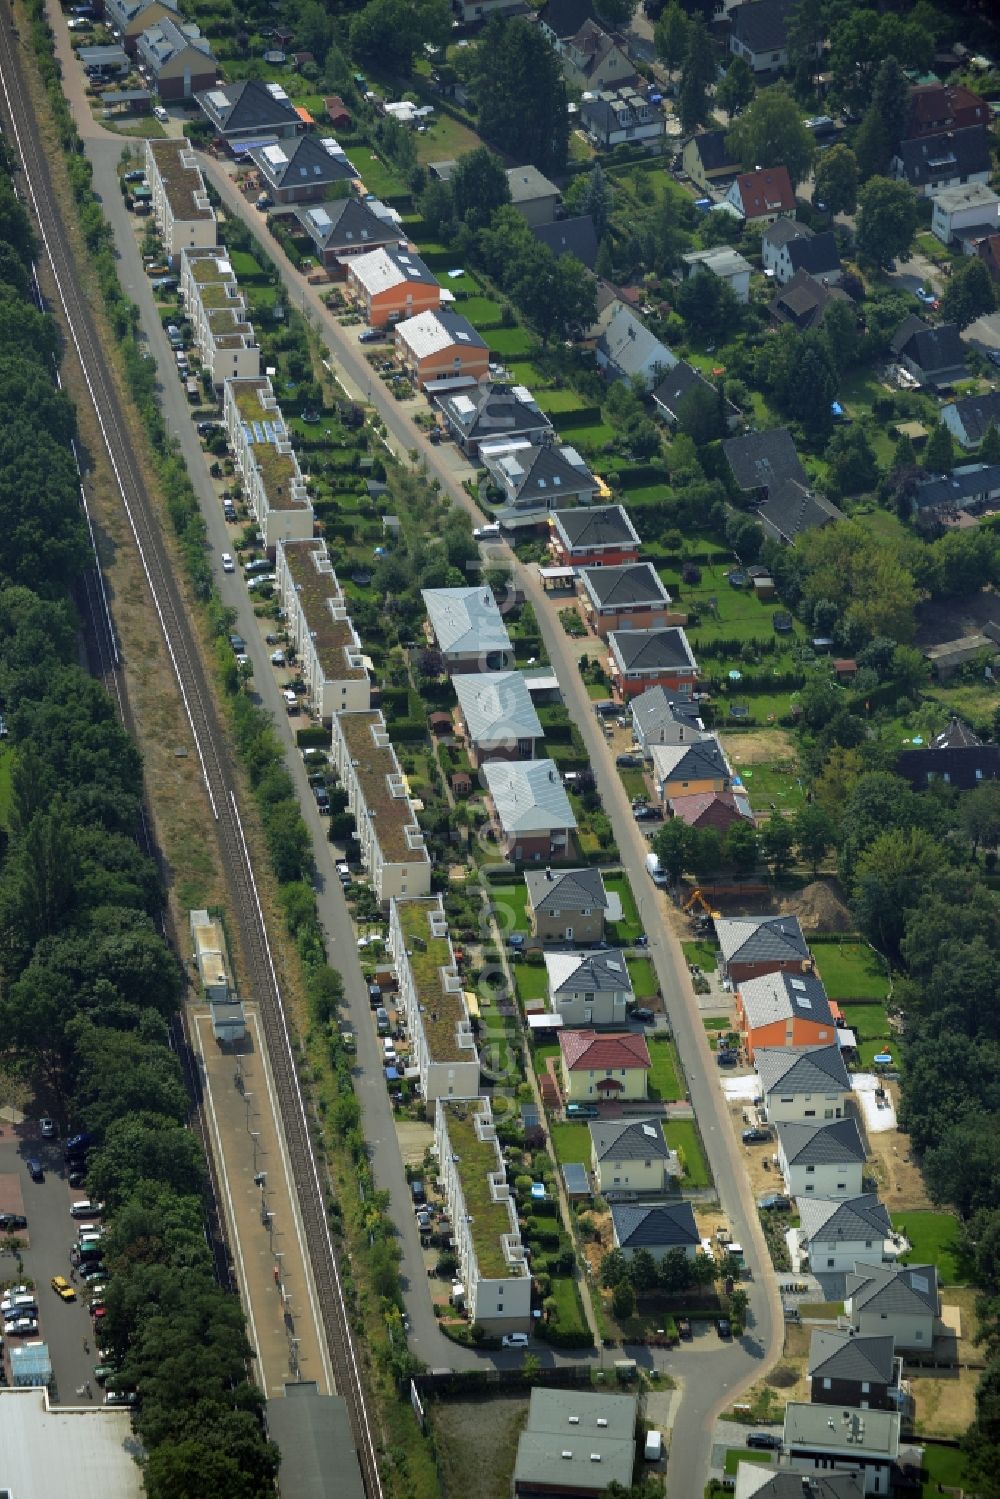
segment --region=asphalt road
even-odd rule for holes
[[[22,1251],[23,1277],[35,1284],[39,1310],[39,1338],[48,1345],[53,1369],[52,1401],[59,1405],[78,1405],[91,1403],[76,1394],[76,1388],[91,1380],[94,1404],[103,1400],[102,1391],[93,1381],[93,1369],[98,1362],[89,1313],[80,1295],[75,1303],[63,1303],[51,1288],[50,1279],[57,1274],[70,1278],[70,1248],[76,1237],[76,1224],[69,1212],[70,1202],[86,1194],[69,1189],[64,1165],[62,1141],[42,1141],[30,1121],[14,1129],[5,1124],[0,1139],[0,1174],[13,1173],[21,1183],[30,1247]],[[0,1278],[5,1284],[17,1281],[17,1265],[13,1255],[0,1254]],[[31,1156],[40,1159],[46,1171],[43,1183],[35,1183],[29,1178],[24,1161]],[[16,1337],[8,1340],[8,1349],[18,1346],[25,1340]],[[84,1350],[85,1338],[91,1347],[89,1353]]]

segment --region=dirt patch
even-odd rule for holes
[[[855,927],[849,908],[837,883],[833,881],[817,880],[807,885],[793,895],[781,901],[778,906],[783,914],[795,914],[804,930],[831,932],[852,932]]]
[[[917,608],[915,645],[924,648],[981,632],[983,625],[990,622],[1000,621],[1000,594],[992,590],[984,590],[957,601],[923,603]]]
[[[745,1416],[745,1405],[750,1405],[756,1419],[779,1421],[788,1402],[793,1401],[807,1402],[811,1399],[807,1369],[811,1330],[799,1324],[789,1323],[785,1327],[785,1337],[781,1359],[765,1377],[750,1387],[741,1397],[737,1414]]]
[[[395,1126],[399,1148],[404,1165],[421,1166],[423,1161],[426,1149],[433,1143],[434,1131],[431,1125],[415,1121],[397,1120]]]
[[[906,1370],[905,1377],[910,1386],[914,1402],[914,1420],[916,1433],[925,1436],[954,1437],[962,1435],[975,1417],[975,1393],[979,1378],[979,1371],[959,1368],[943,1378],[937,1370],[932,1377],[915,1370]]]
[[[720,739],[733,766],[770,762],[797,761],[797,752],[795,743],[790,733],[780,729],[760,729],[732,734],[720,733]]]
[[[908,1135],[898,1129],[868,1135],[869,1157],[865,1171],[876,1178],[879,1193],[890,1212],[934,1209],[934,1205],[927,1192],[920,1168],[913,1156]],[[897,1083],[886,1082],[898,1117],[900,1091]]]
[[[504,1394],[473,1401],[437,1401],[428,1406],[428,1415],[433,1432],[444,1499],[465,1499],[472,1493],[479,1499],[508,1499],[511,1489],[518,1439],[527,1421],[529,1396]]]

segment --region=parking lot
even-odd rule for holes
[[[78,1283],[78,1300],[65,1304],[50,1287],[54,1275],[71,1276],[70,1248],[76,1236],[77,1225],[70,1214],[70,1202],[87,1194],[70,1189],[63,1160],[63,1142],[42,1139],[33,1120],[17,1125],[4,1124],[0,1136],[0,1189],[6,1202],[16,1182],[20,1187],[28,1228],[23,1235],[14,1236],[27,1245],[21,1252],[21,1270],[14,1254],[0,1252],[0,1281],[5,1287],[20,1281],[35,1285],[39,1309],[39,1338],[48,1345],[53,1371],[53,1382],[50,1393],[53,1404],[80,1405],[76,1390],[90,1380],[95,1404],[104,1397],[93,1379],[93,1368],[98,1362],[89,1313]],[[24,1162],[33,1157],[44,1166],[44,1181],[36,1183],[30,1179]],[[11,1382],[8,1346],[3,1353],[5,1378]],[[9,1339],[10,1347],[21,1340]]]

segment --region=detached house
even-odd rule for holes
[[[756,75],[776,72],[787,65],[787,16],[792,7],[792,0],[750,0],[750,3],[737,5],[730,13],[731,27],[729,46],[731,53],[744,59]]]
[[[859,1476],[865,1495],[890,1495],[900,1451],[901,1416],[898,1412],[846,1408],[833,1420],[828,1407],[790,1401],[785,1408],[783,1443],[798,1477],[803,1498],[806,1492],[804,1485],[813,1481],[803,1474],[815,1472],[818,1480],[824,1478],[831,1469],[853,1470]]]
[[[811,956],[797,917],[793,915],[749,915],[720,918],[715,922],[716,940],[721,953],[723,975],[737,985],[767,973],[784,972],[803,975],[811,968]]]
[[[297,135],[302,131],[303,123],[286,91],[277,83],[268,84],[252,79],[210,89],[196,96],[196,101],[217,136],[232,146],[238,145],[245,150],[249,144],[260,144]]]
[[[624,956],[619,950],[581,953],[547,951],[544,956],[548,982],[549,1010],[568,1027],[621,1027],[628,1023],[628,1005],[635,998]]]
[[[137,54],[140,64],[162,101],[173,101],[191,98],[195,92],[209,87],[216,78],[216,63],[210,43],[201,35],[197,26],[192,23],[178,24],[172,17],[164,16],[140,34],[137,45]]]
[[[794,1469],[775,1469],[755,1463],[740,1461],[737,1466],[735,1499],[864,1499],[865,1491],[861,1475],[856,1472],[817,1472],[808,1478],[809,1489],[804,1488],[802,1474]]]
[[[620,504],[594,507],[553,511],[550,522],[550,548],[555,564],[562,566],[617,566],[637,561],[641,545],[638,535],[628,514]]]
[[[770,316],[777,322],[790,324],[800,332],[806,332],[820,325],[829,306],[837,300],[851,306],[850,300],[839,287],[828,285],[803,269],[796,271],[786,285],[781,288],[769,307]]]
[[[583,612],[588,624],[601,639],[607,639],[611,631],[650,630],[681,622],[687,617],[673,611],[671,597],[651,564],[638,562],[617,567],[605,566],[580,569],[580,596]]]
[[[816,1329],[812,1332],[807,1370],[810,1381],[810,1397],[813,1404],[855,1407],[862,1409],[889,1410],[897,1408],[902,1378],[902,1361],[895,1353],[894,1339],[888,1335],[867,1337]]]
[[[659,628],[661,629],[614,631],[608,637],[609,651],[608,666],[614,697],[623,703],[651,687],[659,686],[680,698],[691,698],[697,682],[698,668],[683,628]]]
[[[309,202],[326,198],[332,187],[339,184],[351,184],[359,179],[359,174],[335,139],[307,134],[288,144],[267,144],[254,148],[248,153],[260,176],[261,181],[277,204]]]
[[[489,350],[484,339],[464,316],[451,310],[435,309],[425,311],[396,324],[394,339],[396,355],[402,367],[421,390],[428,392],[476,384],[488,373]]]
[[[592,143],[599,149],[609,150],[621,144],[658,139],[665,134],[665,120],[659,109],[633,88],[621,88],[613,91],[603,89],[594,95],[583,98],[580,108],[580,120]]]
[[[977,125],[932,136],[922,136],[900,142],[891,163],[893,176],[906,181],[922,196],[934,196],[939,190],[986,183],[990,176],[990,152],[988,131],[986,125]]]
[[[937,780],[962,790],[971,790],[987,781],[1000,780],[1000,745],[994,743],[986,744],[965,724],[953,716],[946,728],[933,738],[925,747],[903,751],[897,757],[895,769],[898,774],[907,779],[916,791]]]
[[[594,270],[599,248],[598,239],[593,219],[589,213],[531,226],[534,237],[549,248],[556,256],[571,255],[578,259],[588,270]]]
[[[681,158],[683,170],[695,185],[705,193],[713,188],[719,190],[728,188],[739,173],[739,164],[733,160],[726,144],[726,131],[719,129],[702,132],[692,136],[684,145]]]
[[[673,799],[691,795],[729,792],[731,788],[732,771],[721,745],[715,735],[707,735],[688,742],[672,745],[653,745],[650,751],[654,784],[661,804],[665,805]]]
[[[533,935],[542,942],[558,941],[583,944],[596,943],[603,940],[609,901],[600,870],[593,868],[554,870],[548,868],[543,871],[529,871],[524,875],[527,894],[526,908]]]
[[[471,763],[475,769],[488,760],[503,759],[533,759],[544,733],[523,676],[518,670],[502,673],[485,673],[457,674],[451,679],[458,699],[457,713],[464,728]]]
[[[800,1216],[799,1240],[808,1255],[810,1271],[814,1274],[846,1274],[857,1265],[882,1265],[894,1249],[891,1238],[893,1232],[890,1214],[875,1194],[865,1194],[859,1197],[836,1200],[801,1198],[797,1204]]]
[[[647,1076],[652,1065],[644,1036],[634,1033],[597,1033],[587,1030],[561,1030],[559,1035],[563,1089],[567,1101],[612,1102],[647,1098]]]
[[[726,426],[730,431],[739,423],[740,414],[737,408],[723,396],[720,389],[713,385],[698,371],[684,361],[678,361],[652,391],[652,400],[659,413],[671,427],[675,427],[685,414],[685,401],[694,390],[712,396],[721,407]]]
[[[1000,431],[1000,391],[990,391],[985,393],[966,396],[943,406],[940,411],[940,419],[964,449],[978,446],[992,425]]]
[[[633,733],[647,760],[651,758],[653,745],[681,745],[709,737],[705,729],[696,704],[673,696],[660,686],[645,691],[631,701],[631,712]]]
[[[848,1274],[845,1301],[845,1314],[855,1330],[863,1336],[888,1335],[894,1337],[896,1349],[902,1352],[918,1352],[931,1350],[939,1308],[937,1267],[931,1265],[885,1266],[863,1265]]]
[[[592,92],[608,90],[635,83],[637,79],[635,68],[625,49],[593,19],[587,19],[577,33],[560,48],[562,67],[568,84],[572,87]]]
[[[751,965],[762,970],[755,977],[735,977],[737,1022],[749,1060],[754,1063],[759,1048],[778,1047],[788,1048],[827,1047],[836,1044],[836,1028],[826,991],[819,979],[802,969],[802,960],[794,956],[797,943],[778,931],[766,931],[756,935],[743,944],[742,953],[762,954],[756,964],[736,961],[734,965],[741,973]],[[784,1106],[776,1105],[778,1114],[794,1119],[801,1116],[792,1094],[792,1102]],[[785,968],[780,968],[778,955],[788,953]],[[720,937],[716,937],[728,947],[729,932]],[[733,977],[729,964],[725,970]]]
[[[760,169],[738,175],[727,192],[725,199],[748,223],[770,223],[783,216],[794,218],[796,209],[794,192],[787,168]],[[755,0],[756,4],[765,0]]]
[[[990,119],[989,106],[977,95],[963,85],[946,85],[935,83],[914,86],[910,90],[910,116],[904,138],[911,139],[928,135],[935,136],[951,131],[956,131],[977,125],[988,126]]]
[[[595,328],[596,334],[595,355],[598,366],[612,377],[629,381],[636,379],[648,390],[677,362],[676,356],[619,300],[613,298],[599,315]]]
[[[983,182],[977,181],[967,185],[956,185],[934,192],[931,225],[931,231],[945,246],[951,246],[953,242],[962,239],[972,242],[986,239],[1000,229],[1000,198]]]
[[[550,223],[554,220],[556,208],[561,199],[560,189],[534,166],[526,165],[510,169],[506,173],[511,196],[511,204],[530,226]]]
[[[478,389],[451,395],[436,395],[435,401],[447,427],[461,449],[470,458],[484,457],[488,446],[509,448],[517,440],[537,442],[552,431],[551,421],[540,409],[528,389],[522,386],[502,386],[483,383]]]
[[[657,1204],[613,1204],[612,1209],[612,1226],[615,1247],[629,1260],[638,1249],[647,1249],[656,1260],[663,1258],[677,1248],[682,1249],[688,1259],[695,1259],[701,1246],[692,1205],[688,1202]]]
[[[437,309],[441,301],[441,288],[430,270],[413,252],[394,246],[386,246],[352,258],[347,269],[347,288],[350,295],[359,305],[371,327],[384,327],[427,310]]]
[[[662,1194],[674,1174],[671,1170],[671,1153],[665,1139],[661,1121],[655,1118],[630,1118],[626,1119],[592,1122],[589,1127],[591,1140],[590,1165],[597,1194],[611,1199],[648,1194]]]
[[[801,464],[791,435],[787,428],[773,428],[765,431],[748,433],[727,440],[723,445],[723,451],[729,465],[734,482],[741,492],[754,495],[760,501],[766,500],[770,492],[789,479],[808,485],[808,478]]]
[[[399,224],[391,217],[376,213],[370,205],[353,196],[298,209],[295,217],[312,241],[315,254],[325,268],[341,280],[346,274],[346,258],[371,251],[376,248],[399,244],[403,234]]]
[[[862,1196],[865,1147],[854,1117],[822,1124],[802,1123],[779,1124],[776,1128],[778,1163],[789,1195],[796,1198],[807,1196],[834,1199]]]
[[[545,443],[535,444],[521,440],[504,447],[493,445],[481,457],[493,483],[510,509],[520,512],[547,511],[556,505],[567,504],[588,505],[597,492],[598,481],[574,447]]]
[[[817,234],[807,225],[788,218],[782,218],[769,225],[762,234],[761,243],[762,264],[765,271],[771,270],[779,285],[786,285],[798,271],[805,271],[820,281],[833,285],[841,279],[842,267],[834,234],[830,230]]]
[[[946,323],[931,327],[915,314],[909,314],[891,340],[891,352],[896,359],[914,378],[927,385],[946,387],[966,377],[965,352],[956,323]]]
[[[669,816],[678,818],[692,828],[714,828],[723,834],[735,823],[742,819],[752,823],[753,815],[749,801],[745,795],[729,791],[718,792],[706,791],[671,796],[666,803]]]
[[[537,15],[539,29],[560,54],[565,44],[571,40],[588,20],[597,20],[597,13],[592,0],[545,0]]]
[[[448,672],[493,672],[513,665],[513,649],[495,597],[487,587],[474,588],[446,588],[421,590],[433,641],[443,656]]]
[[[803,1047],[792,1044],[774,1047],[759,1045],[753,1047],[753,1060],[759,1077],[766,1118],[771,1123],[837,1119],[845,1117],[852,1084],[838,1043]],[[778,998],[779,1015],[771,1024],[787,1028],[790,1018],[794,1035],[795,1020],[803,1015],[801,1003],[787,1020],[780,1015],[780,992]],[[769,983],[767,978],[748,981],[747,988]],[[793,989],[789,1006],[802,994]],[[785,979],[792,982],[787,975],[773,975]]]
[[[172,0],[104,0],[104,20],[118,36],[127,54],[134,56],[137,50],[139,37],[145,30],[167,17],[179,21],[178,5]]]
[[[577,828],[576,820],[555,764],[547,759],[522,762],[489,761],[481,771],[491,812],[491,819],[505,858],[517,862],[545,860],[567,856],[571,833]]]
[[[801,534],[845,518],[836,505],[804,483],[789,478],[775,486],[759,506],[756,513],[766,536],[785,545],[793,545]]]
[[[752,265],[737,251],[725,245],[705,250],[690,251],[681,256],[682,263],[685,268],[684,274],[687,279],[703,270],[710,272],[728,285],[741,304],[748,303]]]

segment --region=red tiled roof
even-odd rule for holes
[[[608,1033],[600,1035],[586,1030],[561,1031],[559,1038],[563,1058],[569,1070],[595,1070],[633,1068],[650,1069],[651,1063],[647,1045],[644,1036],[628,1033]]]
[[[712,827],[725,830],[742,816],[733,793],[701,792],[670,798],[670,807],[673,814],[692,827]]]
[[[795,207],[795,197],[787,167],[782,166],[771,169],[760,169],[737,176],[737,187],[746,217],[751,218],[771,213],[784,212],[794,213]]]

